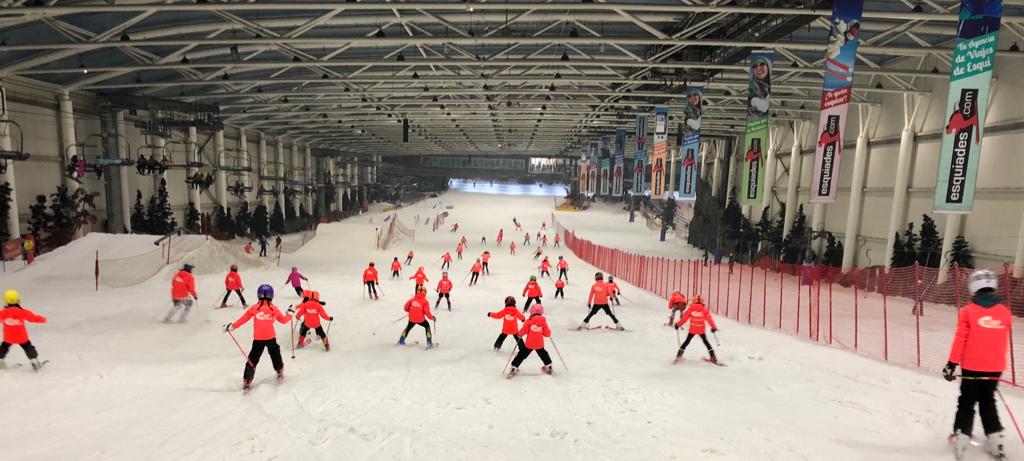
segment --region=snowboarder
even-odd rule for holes
[[[525,316],[516,308],[516,299],[512,296],[505,297],[505,306],[503,310],[496,312],[491,312],[487,313],[488,318],[503,319],[502,331],[498,336],[494,344],[494,350],[499,351],[507,337],[511,335],[520,349],[525,348],[519,333],[519,322],[526,320]]]
[[[442,261],[441,270],[445,270],[450,269],[450,265],[452,260],[452,257],[449,252],[446,251],[442,256],[441,259]]]
[[[996,274],[988,270],[977,270],[970,275],[967,288],[972,295],[971,301],[959,310],[957,326],[948,361],[943,371],[946,381],[956,380],[956,368],[961,366],[960,394],[950,441],[954,443],[956,460],[962,460],[970,443],[974,425],[975,404],[977,404],[987,441],[987,450],[997,459],[1006,459],[1005,446],[1005,434],[999,418],[994,395],[997,391],[1000,376],[1005,369],[1009,334],[1013,319],[1010,310],[997,298],[998,278]]]
[[[686,348],[695,335],[699,335],[707,349],[709,354],[709,361],[713,363],[718,363],[715,353],[706,335],[706,325],[710,326],[712,334],[718,331],[710,311],[704,306],[700,295],[695,295],[693,302],[675,325],[676,330],[689,321],[690,325],[686,339],[678,349],[674,363],[681,361]]]
[[[518,369],[522,362],[529,356],[531,352],[536,351],[544,364],[541,369],[546,374],[552,374],[551,358],[545,349],[544,338],[551,336],[551,332],[543,313],[543,306],[540,304],[534,304],[530,310],[530,317],[523,325],[519,333],[520,337],[525,336],[524,346],[512,361],[512,366],[507,377],[511,378],[515,376],[519,373]]]
[[[229,333],[243,325],[251,319],[253,320],[253,342],[243,374],[243,391],[248,392],[251,388],[252,381],[255,373],[255,367],[266,349],[269,354],[279,382],[284,380],[283,370],[284,366],[279,346],[276,340],[275,321],[283,324],[289,322],[293,317],[289,314],[282,313],[272,302],[274,295],[273,287],[268,284],[264,284],[257,288],[258,302],[247,309],[240,318],[233,323],[225,326],[225,331]]]
[[[564,281],[560,279],[555,282],[555,285],[556,291],[553,297],[557,299],[560,295],[563,300],[565,299],[564,290],[565,285],[565,281]]]
[[[424,327],[426,331],[426,339],[428,348],[433,346],[432,339],[431,326],[427,320],[435,320],[430,311],[426,288],[422,286],[418,287],[416,295],[405,303],[404,309],[408,314],[408,322],[397,344],[405,345],[405,341],[412,328],[417,325]]]
[[[568,269],[568,265],[567,261],[562,257],[564,256],[559,256],[557,266],[559,273],[558,279],[560,280],[564,277],[567,283],[568,281],[567,271]]]
[[[684,295],[679,291],[677,290],[672,293],[668,302],[668,308],[670,311],[670,315],[668,323],[669,327],[673,325],[675,321],[675,316],[678,311],[681,315],[687,306],[687,301]]]
[[[548,276],[546,277],[551,278],[550,270],[551,264],[547,256],[545,256],[540,265],[539,270],[541,277]]]
[[[511,255],[515,255],[515,251],[517,247],[516,248],[516,244],[513,240],[513,242],[510,242],[510,247],[509,245],[510,253]]]
[[[535,261],[543,255],[543,250],[541,247],[537,247],[535,250],[533,258]]]
[[[430,281],[425,274],[424,269],[421,265],[415,274],[408,279],[415,280],[415,284],[414,293],[418,292],[419,288],[425,287],[425,282]]]
[[[410,250],[407,255],[405,262],[406,265],[410,265],[414,258],[414,252],[411,250]]]
[[[471,276],[470,280],[469,285],[472,286],[476,284],[479,278],[480,274],[482,270],[482,266],[481,259],[478,257],[476,261],[471,268]]]
[[[302,348],[310,342],[306,337],[309,330],[314,330],[321,339],[324,349],[330,351],[330,342],[321,324],[320,319],[333,321],[333,316],[328,316],[323,306],[327,303],[320,301],[320,293],[316,291],[310,291],[307,299],[296,307],[296,319],[302,318],[302,324],[299,330],[299,338],[295,348]]]
[[[619,298],[619,294],[621,294],[621,290],[615,281],[613,276],[609,275],[607,283],[609,287],[610,291],[610,298],[614,301],[616,305],[621,305]]]
[[[464,247],[462,243],[461,243],[457,245],[456,250],[457,254],[456,256],[458,260],[462,260],[463,259],[462,254],[463,256]]]
[[[303,297],[302,280],[308,280],[305,276],[298,272],[297,267],[292,267],[291,272],[288,276],[286,280],[286,284],[291,284],[291,285],[295,291],[297,296]]]
[[[587,306],[591,309],[581,325],[580,329],[589,329],[589,321],[596,313],[602,310],[612,319],[618,330],[623,330],[618,320],[610,308],[609,299],[611,289],[605,281],[601,272],[595,273],[595,282],[592,286],[588,298]]]
[[[526,312],[532,302],[540,303],[543,295],[540,287],[537,281],[537,277],[531,275],[528,283],[524,287],[522,294],[522,296],[527,297],[527,300],[524,306],[524,312]]]
[[[379,274],[375,267],[375,263],[371,261],[363,273],[363,282],[366,286],[368,295],[373,299],[379,299],[376,287],[379,283]]]
[[[177,309],[182,308],[181,314],[178,320],[179,323],[184,323],[193,304],[193,301],[198,301],[195,286],[195,281],[191,273],[194,267],[191,264],[185,263],[180,271],[173,277],[171,294],[172,298],[172,307],[163,320],[164,323],[169,323]]]
[[[490,275],[489,272],[489,259],[492,257],[488,250],[482,253],[481,258],[477,260],[482,262],[482,270],[486,275]]]
[[[240,275],[238,273],[238,268],[236,264],[231,264],[230,270],[225,279],[225,286],[227,291],[220,306],[222,308],[227,307],[227,301],[231,293],[235,292],[238,296],[241,302],[243,309],[247,304],[242,293],[244,289]]]
[[[398,257],[394,257],[393,261],[391,265],[392,275],[392,279],[399,278],[402,267],[401,263],[399,261]]]
[[[38,323],[46,323],[46,318],[20,306],[20,294],[15,290],[8,290],[4,292],[5,307],[0,312],[0,321],[3,325],[3,341],[0,345],[0,369],[7,368],[4,360],[12,345],[19,345],[29,359],[34,370],[38,371],[44,364],[38,360],[38,352],[30,341],[25,322]]]
[[[446,299],[448,311],[451,311],[451,307],[450,292],[454,285],[448,277],[448,272],[442,272],[442,278],[439,282],[435,290],[438,294],[437,300],[435,303],[435,310],[436,310],[442,298]]]

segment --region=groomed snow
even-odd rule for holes
[[[568,331],[586,315],[585,298],[594,270],[565,251],[547,248],[544,254],[569,258],[571,280],[565,301],[544,299],[554,339],[570,370],[555,356],[555,377],[541,375],[535,354],[523,364],[523,374],[509,382],[501,375],[513,342],[497,355],[490,349],[501,324],[483,314],[500,309],[505,295],[518,295],[536,267],[531,247],[521,247],[517,256],[507,255],[508,240],[522,244],[522,233],[511,231],[514,215],[534,237],[556,201],[550,196],[515,196],[454,192],[399,210],[402,221],[411,225],[420,214],[416,242],[402,240],[385,252],[374,251],[374,234],[386,215],[378,212],[320,227],[317,237],[297,252],[284,255],[280,267],[242,269],[248,298],[264,282],[278,287],[277,305],[284,309],[297,298],[281,286],[290,266],[297,266],[321,293],[336,324],[331,330],[333,349],[325,353],[317,343],[290,358],[288,325],[277,327],[285,357],[287,381],[277,386],[266,354],[257,368],[257,388],[246,397],[239,390],[244,360],[222,327],[239,316],[241,308],[212,310],[222,295],[227,262],[219,253],[210,260],[226,266],[218,273],[197,276],[200,301],[185,325],[159,323],[169,306],[168,277],[158,276],[134,287],[92,291],[88,239],[41,259],[37,267],[0,277],[4,286],[21,290],[25,306],[51,319],[46,325],[29,325],[33,342],[50,365],[36,375],[27,366],[0,372],[6,428],[0,432],[0,451],[4,460],[88,460],[335,459],[358,460],[536,459],[909,460],[953,459],[946,443],[958,388],[935,374],[893,366],[781,334],[721,320],[719,356],[728,366],[718,368],[700,360],[705,348],[696,340],[687,351],[687,362],[672,366],[677,334],[665,325],[665,301],[623,284],[626,301],[616,312],[631,331]],[[432,289],[439,277],[439,256],[465,234],[470,241],[465,260],[452,262],[454,312],[438,312],[437,350],[394,346],[404,322],[401,306],[412,292],[411,274],[417,265],[426,266]],[[623,211],[598,207],[561,220],[582,236],[612,247],[655,237],[626,224]],[[472,289],[461,282],[486,235],[492,255],[492,275]],[[385,296],[379,301],[366,301],[360,293],[362,268],[373,259],[381,272]],[[415,249],[416,260],[399,281],[388,280],[390,259]],[[445,208],[451,215],[437,233],[424,221]],[[1024,455],[1005,414],[1011,459]],[[236,332],[247,352],[251,337],[250,324]],[[20,349],[14,348],[6,363],[28,363]],[[1024,410],[1019,393],[1007,390],[1010,406]],[[506,248],[494,247],[497,229],[505,228]],[[90,239],[130,242],[144,237],[104,236]],[[686,249],[674,242],[665,253],[681,256]],[[545,296],[553,295],[553,282],[542,281]],[[969,459],[988,459],[977,447]],[[610,322],[600,313],[592,324]],[[410,339],[423,341],[421,328]],[[458,221],[460,233],[447,232]]]

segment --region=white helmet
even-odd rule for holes
[[[994,290],[998,289],[998,278],[996,274],[989,270],[976,270],[968,277],[968,286],[969,292],[972,296],[982,289],[988,288]]]

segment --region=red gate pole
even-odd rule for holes
[[[796,304],[797,308],[796,313],[796,334],[799,335],[800,319],[801,306],[802,282],[802,266],[801,268],[801,274],[796,277],[797,287],[797,300]]]
[[[779,277],[779,300],[778,323],[778,327],[780,331],[783,329],[782,323],[783,319],[783,296],[784,276],[780,266],[778,271]]]
[[[859,286],[859,280],[855,279],[853,284],[854,292],[854,343],[855,351],[859,349]],[[856,270],[856,267],[853,269]]]
[[[716,279],[716,303],[721,305],[721,264],[716,264],[717,268]]]
[[[882,275],[883,305],[883,354],[885,361],[888,361],[888,334],[887,311],[887,295],[889,282],[888,279],[889,277],[888,270],[882,267],[881,271]]]
[[[1004,276],[1005,280],[1004,287],[1004,294],[1003,298],[1007,304],[1011,304],[1011,297],[1012,275],[1008,263],[1004,263]],[[1013,320],[1011,317],[1010,333],[1009,337],[1010,349],[1011,380],[1016,384],[1016,377],[1015,356],[1013,334]]]
[[[832,345],[833,337],[833,310],[832,303],[833,273],[830,269],[829,274],[829,335],[828,344]]]
[[[763,293],[762,316],[762,327],[766,327],[766,317],[767,295],[767,279],[768,275],[767,264],[763,268]]]
[[[916,366],[921,367],[920,324],[920,318],[923,313],[923,306],[921,289],[920,266],[916,261],[914,267],[915,271],[914,276],[915,274],[915,309],[914,313],[915,318],[916,352]]]
[[[754,281],[754,268],[752,263],[750,266],[750,285],[748,293],[748,312],[747,323],[750,324],[752,317],[752,294],[754,287],[753,285]]]
[[[731,284],[731,274],[727,279],[726,297],[725,302],[725,317],[727,318],[729,317],[730,307],[729,302],[730,298]],[[721,272],[721,265],[719,265],[719,272]]]

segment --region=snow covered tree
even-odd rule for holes
[[[193,233],[201,233],[201,225],[200,221],[201,217],[199,212],[195,205],[195,203],[190,201],[187,207],[185,219],[185,227],[188,232]]]
[[[801,263],[808,244],[806,220],[802,203],[798,209],[789,233],[785,237],[782,244],[783,248],[782,253],[783,262],[789,264],[797,264]]]
[[[825,235],[826,241],[826,245],[824,253],[824,264],[834,267],[839,267],[842,265],[843,253],[844,252],[843,243],[838,241],[831,232],[826,232]]]
[[[926,214],[922,214],[922,224],[919,232],[920,242],[917,254],[917,259],[918,263],[925,267],[938,268],[941,262],[941,257],[942,239],[939,235],[935,221]]]
[[[951,264],[956,264],[962,268],[974,268],[973,259],[973,255],[968,243],[962,235],[958,235],[953,242],[951,252],[950,254]]]
[[[8,240],[12,237],[7,226],[8,218],[11,211],[11,203],[12,188],[9,182],[0,183],[0,221],[0,241],[4,241]]]
[[[276,234],[286,234],[286,228],[285,221],[280,202],[276,201],[271,215],[269,221],[270,230]]]
[[[249,234],[249,227],[252,220],[248,202],[243,200],[235,217],[235,221],[236,227],[233,233],[238,236],[245,236]]]
[[[141,191],[137,190],[136,198],[132,210],[130,219],[132,232],[138,234],[144,234],[151,233],[148,227],[148,222],[146,218],[146,208],[142,196]]]
[[[268,225],[268,211],[266,206],[261,203],[254,210],[252,214],[249,226],[250,230],[252,236],[258,238],[269,238],[270,232]]]
[[[676,200],[670,196],[663,202],[661,215],[662,221],[662,226],[660,236],[660,241],[665,241],[666,239],[667,230],[673,227],[676,213]]]

